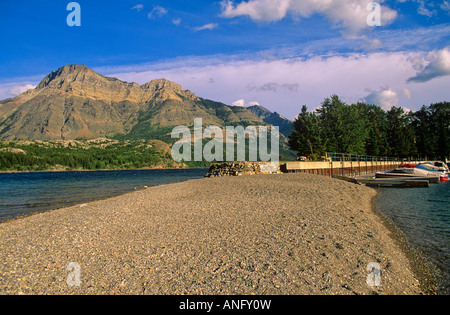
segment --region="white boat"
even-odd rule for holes
[[[435,161],[431,161],[433,162],[425,162],[418,165],[417,168],[425,169],[426,170],[441,173],[450,173],[450,171],[447,165],[443,162]]]
[[[450,171],[446,163],[438,161],[434,161],[430,162],[426,162],[419,164],[415,169],[422,170],[434,173],[441,178],[441,181],[447,181],[450,177]]]
[[[395,178],[408,177],[441,177],[436,172],[425,170],[427,169],[415,168],[409,168],[404,167],[406,168],[398,168],[390,171],[384,172],[380,172],[376,173],[376,178],[390,178],[397,177]]]
[[[438,178],[442,181],[447,181],[450,175],[450,172],[447,165],[442,162],[435,161],[433,162],[425,162],[420,164],[416,166],[411,165],[406,167],[402,167],[389,171],[376,173],[376,178],[420,178]]]

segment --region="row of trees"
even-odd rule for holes
[[[142,146],[142,142],[133,142],[129,144],[120,143],[102,148],[98,147],[90,147],[88,148],[57,145],[50,146],[45,144],[36,143],[26,144],[12,142],[4,143],[0,143],[0,171],[40,171],[56,169],[63,170],[99,170],[122,169],[136,169],[148,167],[170,167],[173,163],[169,154],[164,152],[159,151],[153,147]]]
[[[294,130],[290,137],[289,142],[291,149],[298,152],[300,156],[308,156],[314,159],[323,155],[327,152],[334,152],[361,155],[386,156],[402,158],[415,157],[434,159],[443,159],[450,156],[450,102],[445,102],[424,106],[418,112],[406,112],[403,108],[393,107],[388,112],[378,106],[361,103],[347,105],[338,96],[334,95],[323,102],[321,107],[314,112],[309,112],[307,107],[303,106],[302,111],[294,122]]]

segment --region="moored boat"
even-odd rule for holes
[[[418,165],[414,164],[403,164],[398,167],[400,168],[414,168]]]
[[[380,172],[376,173],[376,178],[389,178],[416,177],[440,177],[438,176],[440,175],[435,172],[429,171],[424,169],[416,168],[397,168],[393,170],[385,172]]]
[[[446,181],[449,179],[450,173],[448,166],[442,162],[435,161],[433,162],[425,162],[418,165],[410,164],[404,164],[397,168],[393,170],[385,172],[380,172],[376,173],[376,178],[429,178],[433,178],[433,183],[437,177],[440,181]]]
[[[446,181],[449,179],[450,175],[450,171],[446,163],[438,161],[433,161],[431,162],[426,162],[419,164],[416,168],[437,174],[441,179],[441,181]]]

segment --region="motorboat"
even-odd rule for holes
[[[441,178],[441,181],[446,181],[449,179],[450,175],[450,171],[448,166],[446,163],[438,161],[433,161],[431,162],[425,162],[420,164],[415,168],[418,169],[423,170],[435,173],[436,174]]]
[[[390,171],[384,172],[380,172],[376,173],[376,178],[412,178],[416,179],[421,178],[429,178],[434,181],[438,178],[442,181],[446,181],[449,179],[450,173],[448,166],[442,162],[425,162],[418,165],[408,164],[404,164],[400,167]]]
[[[398,167],[400,168],[414,168],[418,165],[416,164],[403,164]]]
[[[399,178],[404,177],[439,177],[439,174],[437,172],[431,171],[417,167],[414,168],[410,167],[405,167],[401,168],[397,168],[393,170],[385,172],[377,172],[376,174],[376,178],[391,178],[395,177]]]
[[[432,171],[441,172],[450,173],[450,171],[448,166],[446,163],[437,161],[432,161],[434,162],[427,162],[421,163],[416,167],[418,167]]]

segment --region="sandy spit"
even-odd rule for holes
[[[407,258],[372,208],[372,200],[376,193],[373,189],[323,177],[303,174],[293,175],[284,174],[204,179],[151,188],[110,199],[34,215],[29,217],[0,224],[0,294],[208,294],[215,295],[256,294],[260,295],[325,294],[421,294],[419,282],[414,276]],[[381,266],[381,286],[372,288],[367,284],[368,266],[372,262]],[[78,268],[67,270],[70,263]]]

